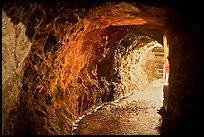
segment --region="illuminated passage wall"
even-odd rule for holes
[[[201,32],[199,28],[195,22],[186,23],[188,19],[183,17],[179,12],[164,6],[158,6],[142,3],[136,3],[120,2],[108,3],[110,2],[92,4],[84,2],[85,3],[3,3],[2,24],[2,104],[3,134],[72,134],[72,127],[73,121],[87,110],[104,102],[120,98],[134,90],[142,90],[150,81],[154,79],[156,74],[151,76],[155,67],[153,50],[154,46],[161,46],[157,43],[163,43],[162,39],[165,31],[167,34],[167,41],[169,45],[170,69],[169,93],[168,110],[164,116],[164,120],[162,130],[163,134],[182,132],[189,128],[197,127],[195,121],[199,121],[200,107],[199,99],[203,89],[202,83],[198,80],[201,76],[202,68],[201,48],[196,40],[200,37],[193,37]],[[183,20],[177,22],[178,18]],[[149,67],[153,69],[146,69]]]

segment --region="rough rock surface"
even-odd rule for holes
[[[13,113],[13,109],[17,108],[18,102],[18,95],[22,90],[22,83],[21,83],[23,76],[24,68],[24,64],[26,57],[27,57],[31,47],[31,43],[28,38],[25,34],[26,29],[24,25],[21,23],[17,24],[19,25],[14,25],[11,21],[6,15],[4,11],[2,11],[2,128],[4,133],[7,134],[8,127],[14,128],[12,127]],[[6,121],[9,120],[11,121]]]
[[[2,61],[3,81],[2,80],[3,100],[3,134],[71,134],[74,120],[81,116],[87,110],[92,107],[101,103],[114,100],[130,92],[135,82],[141,74],[132,72],[135,66],[141,73],[145,75],[145,79],[143,83],[137,82],[139,88],[143,88],[142,84],[146,84],[150,80],[147,67],[154,66],[145,64],[138,66],[133,59],[138,58],[135,54],[141,48],[146,47],[140,43],[148,43],[153,40],[146,41],[150,37],[162,43],[162,37],[167,26],[168,28],[170,51],[170,69],[172,70],[170,76],[170,98],[167,125],[173,125],[166,128],[169,133],[178,129],[185,129],[192,128],[201,116],[196,114],[201,114],[200,109],[203,88],[201,79],[203,67],[201,67],[203,46],[199,43],[201,34],[200,27],[196,28],[197,14],[192,14],[196,18],[183,20],[183,17],[165,7],[157,7],[139,3],[122,2],[108,3],[110,2],[92,4],[88,3],[37,3],[3,3],[3,8],[8,17],[4,16],[2,22],[2,44],[3,56]],[[144,41],[133,46],[134,40],[138,41],[141,37],[146,38]],[[174,20],[168,19],[166,27],[166,19],[173,16],[177,17]],[[154,57],[151,51],[149,59]],[[188,9],[188,13],[196,11]],[[127,58],[129,61],[122,61]],[[182,75],[184,71],[187,75]],[[194,34],[199,37],[195,38]],[[29,38],[27,39],[24,34]]]
[[[26,30],[18,34],[23,38],[24,32],[32,43],[28,58],[25,63],[23,78],[19,83],[22,83],[22,88],[17,93],[13,88],[11,91],[12,99],[17,101],[18,105],[15,107],[10,107],[5,115],[8,122],[4,122],[4,126],[3,134],[71,134],[74,120],[90,108],[99,104],[119,98],[131,92],[137,85],[139,89],[143,89],[149,80],[144,68],[145,59],[139,64],[139,55],[153,45],[154,42],[148,46],[152,41],[156,41],[147,36],[145,32],[158,32],[151,35],[161,41],[164,24],[165,20],[164,16],[165,12],[160,12],[161,14],[157,16],[156,11],[165,11],[165,9],[153,7],[149,8],[140,5],[139,8],[133,4],[122,2],[117,3],[104,3],[90,5],[85,3],[78,4],[70,3],[59,3],[55,4],[41,3],[4,3],[3,8],[15,26],[25,26]],[[5,71],[12,71],[16,69],[15,63],[23,60],[28,53],[26,49],[26,52],[18,55],[16,51],[14,55],[17,57],[23,57],[16,60],[14,56],[11,58],[13,67]],[[147,28],[140,29],[135,25],[142,25],[147,23]],[[20,50],[20,46],[16,45],[13,49]],[[3,73],[3,77],[10,77],[7,73]],[[142,84],[136,82],[143,80]],[[4,37],[4,41],[10,42]],[[149,53],[154,57],[150,49]],[[158,20],[158,16],[163,17]],[[8,104],[9,100],[4,103]],[[151,14],[143,14],[146,12]],[[19,44],[23,44],[23,41]]]

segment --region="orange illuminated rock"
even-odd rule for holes
[[[72,134],[72,122],[90,108],[101,103],[122,97],[133,89],[134,82],[140,79],[139,74],[133,78],[135,78],[133,83],[129,78],[133,72],[130,68],[134,63],[138,63],[139,53],[147,49],[144,46],[154,40],[143,35],[155,37],[158,39],[162,38],[165,20],[164,8],[159,8],[133,3],[120,2],[122,3],[104,3],[97,5],[90,6],[71,3],[64,4],[40,3],[29,4],[13,3],[15,4],[4,3],[3,7],[8,15],[15,24],[22,22],[26,28],[26,34],[32,43],[31,49],[28,56],[29,58],[25,61],[24,74],[23,79],[18,83],[22,83],[22,90],[19,95],[15,100],[19,100],[18,105],[9,112],[11,117],[7,118],[3,132],[5,134]],[[140,67],[136,65],[138,71],[141,70],[141,75],[147,73]],[[133,54],[136,50],[142,48],[144,49]],[[29,8],[33,12],[27,12]],[[142,83],[148,83],[147,79]],[[140,81],[141,90],[143,86]],[[124,90],[129,87],[129,91]],[[11,91],[12,95],[16,91]]]

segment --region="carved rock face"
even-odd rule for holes
[[[4,134],[71,134],[72,124],[73,120],[84,113],[88,109],[95,105],[112,100],[117,99],[135,90],[142,90],[149,81],[148,74],[145,63],[150,59],[155,60],[151,48],[156,44],[156,40],[161,41],[163,33],[165,20],[165,8],[147,7],[143,5],[122,2],[120,3],[101,3],[90,7],[75,5],[77,8],[71,8],[73,3],[66,4],[30,3],[2,4],[8,16],[3,16],[2,24],[8,23],[3,26],[3,62],[6,60],[3,64],[3,83],[8,86],[7,80],[13,76],[19,78],[19,80],[11,83],[21,84],[18,92],[16,92],[17,86],[7,95],[8,88],[3,88],[3,96],[11,98],[14,107],[6,106],[9,101],[5,100],[3,108],[4,112]],[[15,72],[18,75],[24,76],[15,76]],[[144,52],[149,53],[144,56]],[[149,33],[152,38],[147,36]]]

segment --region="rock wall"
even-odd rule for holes
[[[30,50],[29,55],[25,62],[23,77],[18,83],[22,83],[22,88],[17,93],[12,88],[12,97],[15,92],[15,99],[18,105],[15,107],[9,107],[5,116],[11,115],[6,120],[3,132],[5,134],[72,134],[73,121],[90,108],[99,104],[119,98],[135,90],[137,91],[142,90],[149,81],[148,77],[148,73],[145,68],[147,60],[155,58],[150,49],[157,43],[133,26],[144,24],[148,21],[161,27],[161,22],[152,18],[148,19],[147,16],[143,19],[135,13],[140,13],[139,9],[127,3],[104,3],[98,6],[94,6],[78,5],[68,4],[28,3],[6,3],[2,5],[14,25],[22,24],[27,28],[24,32],[32,44]],[[144,56],[143,52],[149,53],[148,56]],[[136,82],[141,80],[144,82]],[[4,104],[8,104],[7,100]]]
[[[203,119],[202,112],[203,87],[203,55],[202,53],[203,49],[201,35],[201,26],[200,22],[196,22],[200,19],[191,20],[193,19],[188,16],[184,16],[180,15],[169,20],[167,30],[167,40],[169,45],[170,55],[169,54],[170,62],[170,70],[169,89],[169,93],[167,109],[166,118],[164,118],[162,129],[162,134],[179,135],[196,135],[202,133],[202,129]]]
[[[26,57],[27,57],[31,47],[31,43],[28,38],[25,34],[26,29],[24,25],[20,22],[17,26],[12,23],[10,17],[9,19],[3,10],[2,11],[2,129],[3,133],[8,134],[7,130],[8,130],[9,127],[12,128],[13,112],[14,114],[13,109],[16,109],[18,105],[18,95],[19,93],[22,89],[22,83],[21,83],[23,76],[24,68],[24,64]],[[6,121],[9,120],[11,121]]]
[[[153,73],[157,73],[156,70],[157,67],[155,63],[156,61],[156,57],[154,53],[152,51],[154,47],[157,47],[158,42],[150,39],[147,37],[145,37],[139,36],[137,40],[135,40],[131,46],[132,46],[132,49],[127,49],[130,51],[126,52],[126,55],[122,56],[121,66],[117,67],[119,68],[119,75],[121,78],[121,84],[118,84],[118,86],[122,86],[122,90],[123,88],[125,93],[126,91],[127,93],[137,91],[143,91],[146,86],[152,81],[157,78],[156,77]],[[149,40],[149,44],[148,42]]]

